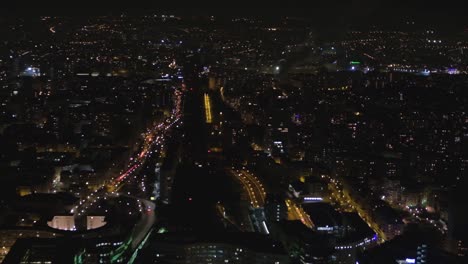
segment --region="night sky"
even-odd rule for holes
[[[219,1],[207,0],[189,1],[185,0],[177,1],[131,1],[131,6],[129,2],[111,1],[89,1],[49,1],[31,2],[27,5],[16,2],[7,2],[0,11],[4,16],[13,18],[20,17],[31,18],[44,15],[63,15],[81,18],[88,16],[101,15],[117,15],[124,13],[131,15],[140,15],[156,13],[170,13],[182,15],[214,15],[219,19],[228,19],[232,16],[248,16],[262,18],[267,20],[276,21],[285,16],[292,16],[299,17],[309,22],[321,38],[328,40],[339,39],[346,30],[365,28],[374,25],[384,29],[397,30],[407,21],[419,21],[415,28],[433,28],[444,34],[450,34],[468,28],[468,19],[466,15],[466,4],[461,0],[444,1],[426,0],[327,0],[319,1],[313,0],[261,1]]]
[[[61,14],[83,16],[90,14],[108,14],[126,11],[138,14],[155,11],[171,11],[180,13],[197,14],[203,15],[214,14],[225,16],[236,15],[247,15],[267,17],[274,17],[284,15],[295,15],[307,17],[314,21],[326,21],[330,23],[368,23],[372,21],[377,21],[392,24],[395,19],[409,17],[442,25],[467,24],[466,11],[466,1],[460,0],[443,1],[431,0],[326,0],[319,1],[313,0],[293,0],[281,1],[273,0],[267,1],[263,0],[253,1],[223,1],[205,0],[189,1],[185,0],[175,1],[94,1],[82,0],[80,1],[32,1],[27,4],[23,1],[13,1],[2,3],[2,12],[7,15]]]

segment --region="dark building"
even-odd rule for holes
[[[204,234],[176,233],[165,233],[154,236],[135,263],[147,263],[149,259],[154,260],[150,263],[179,264],[206,264],[210,263],[215,264],[223,264],[227,263],[244,264],[257,263],[262,264],[269,264],[273,263],[278,264],[289,263],[289,259],[281,244],[275,242],[263,235],[252,233],[218,233]]]
[[[287,216],[287,205],[286,205],[284,197],[282,195],[274,194],[276,195],[271,194],[267,194],[265,201],[264,209],[266,220],[271,223],[274,222],[278,222],[282,220],[286,220]]]
[[[393,239],[374,248],[365,251],[358,256],[358,263],[363,264],[375,264],[379,263],[383,264],[390,263],[400,263],[405,264],[414,263],[418,264],[431,263],[458,264],[465,263],[462,258],[444,251],[440,249],[440,247],[431,235],[424,231],[418,230],[409,230],[404,234]]]

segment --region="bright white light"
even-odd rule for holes
[[[322,201],[323,199],[324,198],[318,197],[304,197],[304,201]]]
[[[262,224],[267,234],[269,234],[269,231],[265,222],[266,221],[262,221]]]

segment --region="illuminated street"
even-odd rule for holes
[[[315,227],[309,216],[302,208],[300,205],[298,205],[293,201],[287,198],[286,203],[288,210],[288,218],[291,220],[299,220],[306,226],[310,228],[311,228]]]
[[[92,192],[79,202],[71,211],[75,216],[87,215],[86,210],[100,199],[103,198],[106,192],[117,193],[132,177],[137,180],[140,169],[150,157],[160,155],[159,153],[163,151],[163,139],[166,133],[174,126],[178,124],[181,116],[181,102],[182,94],[177,90],[173,90],[176,97],[176,107],[172,112],[171,116],[159,124],[156,124],[153,128],[148,130],[144,137],[143,146],[140,153],[136,153],[134,157],[130,158],[128,168],[117,177],[111,181],[106,185],[104,185]],[[142,180],[139,184],[145,184]]]
[[[212,114],[211,103],[209,95],[205,93],[204,96],[204,101],[205,115],[206,123],[210,124],[211,122],[212,124]]]
[[[264,205],[266,193],[264,188],[256,176],[245,170],[230,170],[230,173],[236,177],[241,183],[244,189],[248,194],[252,207],[256,208],[263,207]]]

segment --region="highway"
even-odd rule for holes
[[[236,169],[234,170],[230,169],[229,172],[237,178],[241,183],[245,190],[248,194],[252,207],[257,208],[263,207],[265,202],[266,194],[265,190],[262,184],[258,178],[246,170],[242,170]]]

